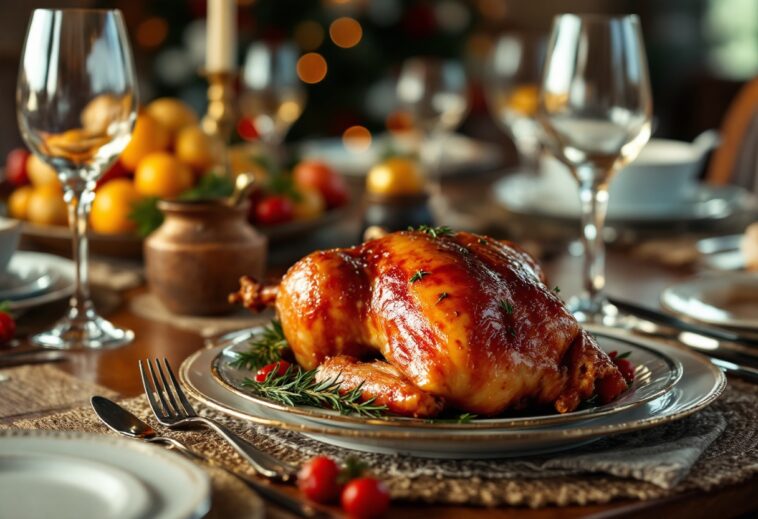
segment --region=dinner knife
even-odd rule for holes
[[[676,317],[663,312],[629,302],[610,297],[609,296],[608,301],[622,311],[653,322],[673,327],[683,331],[737,344],[754,348],[758,346],[758,339],[750,338],[733,331],[700,324],[695,324]]]
[[[758,382],[758,369],[757,369],[716,358],[710,358],[711,363],[725,372],[754,382]]]
[[[0,368],[4,368],[18,366],[28,364],[36,364],[62,361],[67,359],[66,353],[62,351],[46,350],[32,350],[30,351],[19,351],[0,355]]]
[[[239,479],[267,500],[295,514],[299,517],[319,519],[337,517],[309,504],[296,499],[270,485],[258,481],[246,475],[228,468],[216,461],[200,455],[173,438],[157,436],[154,430],[146,423],[119,404],[107,398],[100,396],[92,396],[91,401],[92,407],[99,419],[113,431],[131,438],[151,442],[162,443],[173,448],[197,461],[201,461],[211,466],[221,469]]]

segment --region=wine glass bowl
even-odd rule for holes
[[[242,80],[243,89],[240,101],[240,109],[243,115],[250,118],[262,140],[272,146],[280,146],[290,128],[300,117],[304,109],[306,101],[306,94],[303,86],[297,75],[297,52],[291,44],[271,44],[257,41],[249,47],[243,69]]]
[[[531,170],[536,170],[540,147],[540,135],[541,129],[537,119],[540,83],[546,48],[546,38],[542,33],[514,32],[502,34],[496,41],[487,62],[487,66],[484,76],[484,93],[490,111],[494,119],[506,133],[510,135],[519,153],[520,162]]]
[[[103,348],[121,345],[133,340],[133,332],[118,328],[97,314],[90,299],[87,271],[87,223],[96,181],[117,158],[129,142],[137,111],[136,87],[131,54],[121,14],[115,10],[77,9],[36,9],[31,15],[21,61],[16,94],[18,123],[23,138],[32,152],[55,169],[61,182],[69,211],[69,222],[73,237],[73,258],[76,264],[76,287],[67,315],[52,328],[32,337],[32,341],[41,346],[61,348]]]
[[[543,142],[555,157],[568,166],[578,183],[582,210],[582,236],[584,248],[584,294],[569,304],[581,320],[606,322],[613,312],[602,294],[605,283],[603,230],[608,200],[608,183],[617,170],[634,159],[650,138],[651,128],[652,104],[645,51],[638,18],[634,15],[614,17],[566,14],[555,17],[542,78],[538,112]]]
[[[468,106],[466,90],[467,82],[465,72],[459,62],[430,58],[410,58],[404,62],[397,84],[397,97],[403,111],[410,117],[411,125],[426,136],[453,130],[460,124],[467,112]]]

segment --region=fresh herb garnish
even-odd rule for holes
[[[430,274],[431,273],[423,270],[418,270],[409,280],[410,283],[415,283],[421,280],[426,276]]]
[[[440,424],[449,423],[454,423],[463,424],[470,423],[474,419],[478,417],[478,415],[466,412],[467,413],[463,413],[457,417],[451,418],[437,418],[427,419],[426,422],[431,424],[442,423]]]
[[[299,368],[290,367],[283,376],[278,376],[276,372],[272,371],[264,382],[256,382],[250,379],[245,379],[242,384],[246,388],[250,389],[252,393],[289,406],[296,406],[300,405],[330,408],[337,411],[341,414],[354,414],[367,417],[380,417],[387,410],[387,406],[374,404],[375,398],[362,400],[362,384],[344,394],[340,390],[340,375],[321,381],[316,380],[316,370],[305,371]]]
[[[256,369],[266,365],[280,360],[283,352],[288,348],[288,344],[284,335],[281,323],[277,320],[272,320],[270,324],[266,326],[260,335],[251,340],[250,345],[250,349],[246,352],[235,352],[236,359],[231,362],[232,366],[238,368],[251,369]]]
[[[457,423],[465,424],[466,423],[470,423],[473,419],[477,417],[477,415],[476,414],[468,413],[468,412],[460,415],[457,419]]]
[[[498,304],[501,309],[507,314],[510,315],[513,313],[513,305],[509,302],[505,300],[499,300]]]
[[[434,238],[454,234],[451,228],[447,226],[442,226],[434,227],[426,225],[421,225],[416,228],[409,226],[407,230],[421,232],[429,235]]]
[[[449,297],[449,294],[446,292],[441,292],[438,297],[435,304],[437,304],[441,302],[443,300]]]
[[[617,360],[624,359],[630,357],[631,353],[630,351],[627,351],[620,354],[618,354],[612,359]]]
[[[555,287],[554,285],[553,291],[556,293],[560,293],[561,291],[560,287],[557,284]]]
[[[161,225],[163,221],[163,213],[157,208],[158,197],[148,197],[133,204],[132,209],[128,217],[133,222],[136,224],[136,232],[141,237],[145,237],[151,233]]]
[[[234,186],[232,180],[226,176],[210,173],[201,177],[197,185],[181,194],[179,199],[188,201],[197,200],[210,200],[228,197],[234,192]]]

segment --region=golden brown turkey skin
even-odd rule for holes
[[[358,357],[380,354],[417,388],[445,401],[449,407],[482,415],[496,415],[507,409],[520,409],[532,405],[553,405],[559,412],[568,412],[594,393],[597,382],[606,379],[604,386],[613,399],[626,387],[618,370],[579,325],[558,297],[543,283],[541,271],[533,259],[515,245],[465,233],[434,237],[422,232],[397,232],[349,249],[315,252],[294,265],[281,281],[275,305],[287,339],[300,365],[311,370],[332,356],[347,355]],[[345,389],[350,389],[352,368],[345,365]],[[425,416],[422,412],[402,414]],[[361,367],[362,376],[370,373]]]

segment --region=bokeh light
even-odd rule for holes
[[[324,39],[324,30],[318,22],[311,20],[307,20],[299,23],[294,29],[294,39],[300,48],[305,51],[313,51],[320,47]]]
[[[411,114],[403,110],[397,110],[390,113],[387,117],[385,123],[389,132],[395,134],[400,134],[408,132],[413,129],[413,120]]]
[[[157,17],[150,17],[141,22],[136,29],[136,40],[139,46],[149,49],[159,47],[167,37],[168,33],[168,25],[165,19]]]
[[[335,45],[344,48],[350,48],[355,46],[361,41],[363,33],[360,23],[355,19],[348,17],[342,17],[333,21],[329,28],[329,33],[331,38]]]
[[[361,153],[366,151],[370,148],[372,140],[372,136],[369,130],[363,126],[356,125],[348,128],[342,133],[342,139],[344,147],[350,151],[356,153]]]
[[[314,84],[323,80],[327,73],[327,69],[328,69],[326,61],[321,54],[314,52],[310,52],[300,57],[297,63],[297,73],[299,78],[305,83]]]

